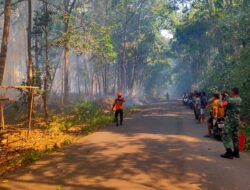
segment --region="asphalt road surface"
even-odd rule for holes
[[[181,102],[175,101],[166,104],[160,103],[149,106],[141,113],[137,114],[132,118],[126,119],[124,127],[119,127],[111,126],[83,138],[76,143],[67,147],[62,150],[47,157],[28,166],[25,166],[6,176],[0,182],[0,189],[3,190],[180,190],[239,190],[250,190],[250,155],[247,153],[242,153],[240,159],[229,160],[220,158],[220,154],[225,152],[221,142],[203,137],[206,132],[206,126],[197,124],[193,117],[192,111],[182,105]]]

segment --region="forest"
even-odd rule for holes
[[[8,57],[5,74],[12,72],[17,74],[8,77],[4,77],[3,84],[31,84],[39,87],[42,92],[43,101],[46,106],[48,97],[58,97],[62,104],[66,103],[69,99],[70,94],[76,97],[92,98],[101,97],[114,94],[119,89],[123,91],[129,96],[140,96],[145,97],[144,90],[150,90],[148,97],[157,93],[158,85],[167,83],[169,77],[167,72],[170,65],[166,63],[167,57],[164,51],[168,48],[167,40],[160,34],[161,28],[165,27],[158,17],[162,2],[146,1],[102,1],[32,1],[30,5],[25,1],[12,2],[11,30],[10,35]],[[29,49],[25,52],[20,52],[20,47],[22,50]],[[16,41],[21,37],[24,41]],[[29,57],[29,65],[27,62],[27,57]],[[30,26],[29,31],[25,29]]]
[[[0,90],[8,130],[15,134],[15,126],[21,125],[19,132],[22,137],[28,125],[26,116],[32,117],[33,132],[41,134],[41,127],[54,134],[54,129],[59,128],[60,134],[73,129],[79,132],[87,133],[95,129],[85,128],[85,124],[98,126],[112,121],[112,116],[108,112],[111,108],[112,101],[118,91],[123,92],[129,112],[137,112],[131,106],[140,104],[157,99],[165,98],[167,93],[174,98],[180,97],[185,92],[190,92],[196,90],[208,92],[209,96],[218,91],[229,91],[233,87],[240,87],[240,94],[243,100],[242,107],[242,120],[245,126],[244,132],[249,134],[250,128],[250,0],[245,0],[0,0],[0,43],[1,47],[0,58],[0,86],[15,86],[15,88],[5,88]],[[42,146],[38,155],[26,151],[22,159],[36,160],[45,150],[50,151],[46,144]],[[63,144],[71,143],[72,139],[67,133],[66,137],[61,138]],[[23,89],[19,86],[36,87],[38,89]],[[34,141],[25,142],[30,147],[34,146]],[[60,146],[51,141],[51,147]],[[6,131],[0,136],[5,138]]]
[[[174,20],[175,37],[172,42],[171,47],[175,55],[174,59],[176,64],[173,70],[175,74],[176,86],[179,90],[188,89],[201,89],[211,94],[217,91],[230,91],[231,88],[236,87],[240,88],[242,99],[243,97],[242,114],[242,119],[249,124],[250,118],[250,101],[249,97],[250,93],[250,67],[249,60],[250,50],[249,46],[250,38],[250,2],[247,0],[238,1],[228,0],[208,0],[204,1],[194,1],[191,6],[185,10],[180,19]]]

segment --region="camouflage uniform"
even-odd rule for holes
[[[240,122],[240,109],[241,101],[242,101],[240,97],[232,97],[228,99],[228,104],[226,108],[226,112],[225,123],[224,129],[222,135],[222,140],[224,145],[226,149],[230,149],[232,148],[231,144],[231,140],[233,143],[234,149],[239,149],[238,133]]]

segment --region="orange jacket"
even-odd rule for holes
[[[217,99],[216,98],[213,102],[213,113],[214,117],[218,118],[216,117],[223,118],[225,115],[225,109],[222,107],[220,107],[219,100]]]
[[[113,105],[112,109],[113,111],[115,107],[115,110],[123,110],[123,105],[125,101],[125,99],[123,98],[119,98],[115,99],[115,101]]]

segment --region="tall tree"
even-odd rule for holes
[[[27,44],[28,60],[28,66],[27,77],[27,81],[28,85],[32,86],[33,72],[33,68],[32,53],[32,49],[31,45],[32,46],[31,42],[32,36],[32,4],[31,0],[28,0],[28,20],[27,37]]]
[[[27,37],[27,48],[28,56],[27,73],[27,84],[28,86],[32,86],[33,84],[33,69],[32,52],[32,46],[31,42],[32,38],[32,1],[30,0],[28,0],[28,20]],[[31,89],[28,95],[28,115],[30,115],[32,102],[32,89]]]
[[[4,26],[2,38],[1,52],[0,55],[0,85],[2,84],[4,72],[5,67],[6,63],[7,54],[8,48],[8,43],[10,27],[11,8],[11,0],[5,0],[5,7]]]
[[[65,62],[64,67],[64,86],[63,103],[64,103],[68,101],[69,87],[69,64],[70,66],[69,53],[70,49],[69,44],[69,40],[70,36],[66,36],[68,37],[65,39],[64,52],[65,50],[64,55]],[[69,23],[72,11],[75,5],[76,1],[77,0],[73,0],[72,2],[69,0],[64,0],[64,31],[67,35],[69,28]]]
[[[45,69],[44,86],[44,95],[43,93],[44,109],[45,116],[47,119],[48,115],[47,101],[48,95],[48,85],[50,76],[49,63],[49,44],[48,39],[49,29],[49,25],[48,27],[49,22],[50,21],[46,20],[47,21],[45,25],[44,24],[45,41]],[[49,18],[48,9],[48,4],[47,0],[45,0],[44,3],[44,11],[47,19]]]

